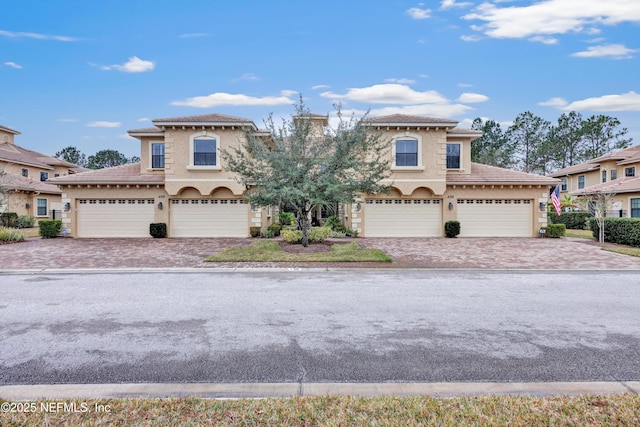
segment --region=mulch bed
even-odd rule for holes
[[[283,251],[291,253],[312,253],[331,252],[331,246],[334,242],[325,241],[325,242],[309,244],[308,248],[301,245],[303,244],[296,244],[288,243],[282,240],[278,243]]]

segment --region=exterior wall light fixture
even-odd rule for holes
[[[449,210],[453,210],[454,207],[452,202],[449,202],[448,207]]]
[[[163,203],[161,202],[159,202],[157,206],[159,210],[162,210],[163,208]]]

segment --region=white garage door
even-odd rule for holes
[[[457,215],[461,228],[460,237],[532,237],[532,207],[531,200],[484,199],[480,200],[470,199],[463,200],[459,198],[457,206]]]
[[[442,214],[441,200],[437,199],[366,199],[364,216],[365,220],[364,235],[368,237],[435,237],[443,235]]]
[[[196,199],[172,199],[171,203],[170,220],[171,237],[247,237],[249,234],[248,225],[249,209],[246,200],[230,199],[214,199],[210,200]]]
[[[149,225],[154,222],[154,199],[79,199],[77,207],[78,237],[150,237],[149,230]]]

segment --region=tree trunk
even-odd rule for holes
[[[310,227],[310,222],[308,218],[308,212],[304,212],[298,211],[298,216],[297,220],[298,222],[298,226],[302,232],[302,247],[309,247],[308,231]]]

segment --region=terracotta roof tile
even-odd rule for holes
[[[602,162],[608,160],[624,160],[630,157],[634,157],[640,154],[640,145],[636,145],[623,150],[621,150],[606,154],[602,156],[596,158],[589,161],[595,163]]]
[[[435,118],[431,117],[397,114],[383,116],[367,119],[367,122],[372,124],[379,125],[431,125],[450,126],[454,126],[459,122],[454,120]]]
[[[54,166],[61,166],[69,168],[74,168],[78,166],[76,165],[51,156],[23,148],[15,144],[9,143],[0,143],[0,159],[9,162],[39,167],[43,169],[53,169]]]
[[[0,185],[11,190],[16,190],[32,192],[37,192],[51,194],[61,194],[62,192],[57,186],[46,182],[37,181],[29,178],[23,177],[20,175],[7,173],[0,175]]]
[[[586,172],[599,169],[600,165],[591,163],[584,163],[576,165],[570,166],[556,171],[548,175],[551,177],[563,177],[563,176]]]
[[[20,135],[20,132],[9,128],[4,126],[0,125],[0,130],[17,135]]]
[[[164,174],[142,175],[140,172],[142,165],[138,162],[115,167],[93,170],[67,176],[52,178],[48,181],[55,184],[152,184],[164,184]]]
[[[447,185],[459,184],[463,185],[474,184],[530,184],[553,185],[557,184],[559,180],[539,175],[521,172],[482,164],[476,163],[471,163],[471,173],[467,175],[463,174],[451,174],[447,176]]]
[[[131,133],[163,133],[165,132],[161,129],[157,127],[151,127],[149,128],[142,128],[129,130],[126,132]]]
[[[156,125],[161,125],[164,123],[213,123],[223,123],[254,124],[250,119],[234,116],[219,114],[213,113],[215,114],[211,114],[188,116],[184,116],[168,118],[153,119],[152,122]]]

